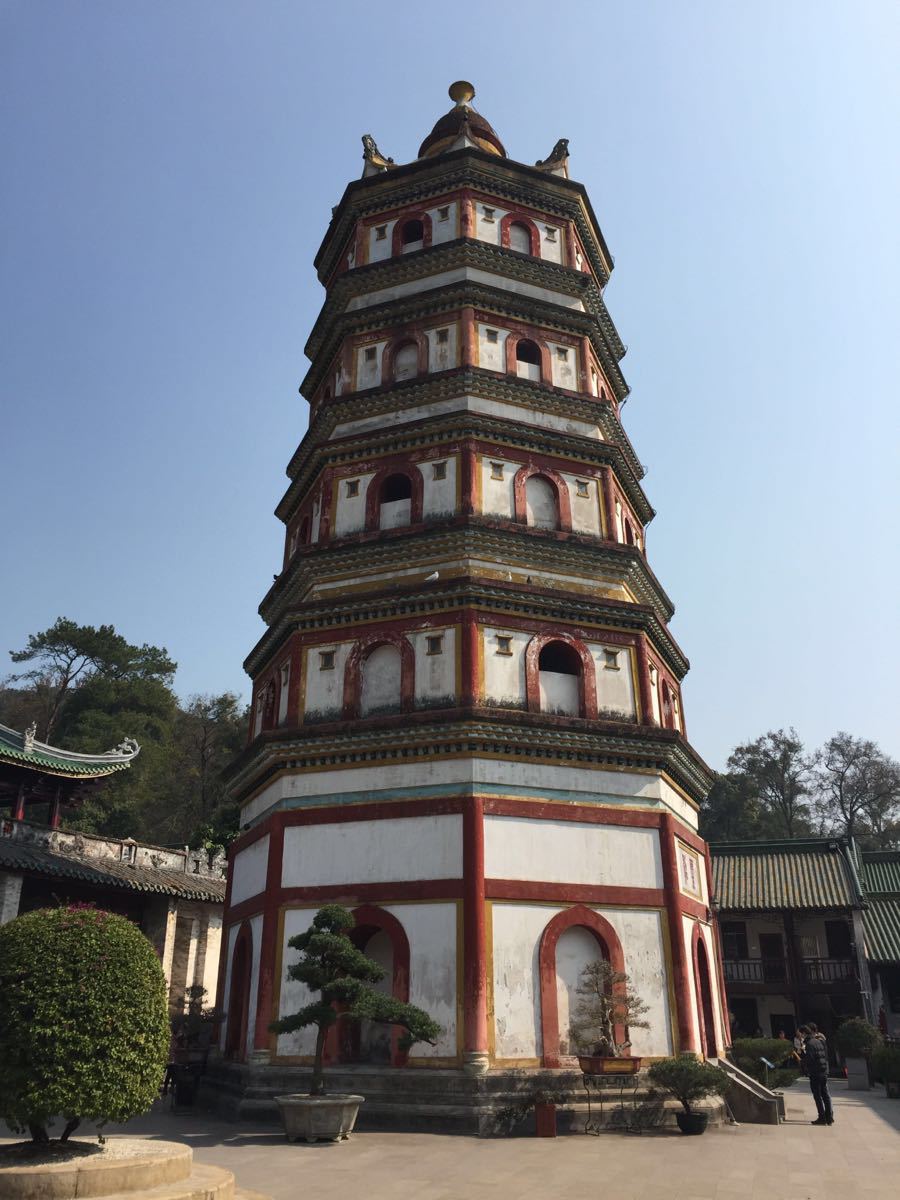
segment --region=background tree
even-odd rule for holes
[[[763,814],[771,818],[773,834],[790,838],[811,832],[810,818],[809,791],[813,776],[813,759],[807,754],[795,729],[770,731],[753,741],[736,747],[728,759],[728,775],[740,776]]]
[[[772,814],[760,804],[753,780],[739,772],[717,774],[711,792],[701,804],[699,818],[701,835],[709,841],[759,840],[773,835],[775,824]]]
[[[815,776],[817,791],[817,806],[825,831],[843,834],[876,844],[888,843],[895,834],[900,806],[900,764],[886,756],[873,741],[839,732],[828,740],[817,757]]]

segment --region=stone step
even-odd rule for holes
[[[5,1200],[66,1200],[134,1195],[164,1184],[175,1184],[190,1177],[192,1169],[192,1149],[180,1143],[159,1141],[154,1143],[147,1142],[145,1151],[130,1157],[88,1156],[58,1163],[46,1163],[36,1166],[23,1165],[0,1168],[0,1196]]]
[[[270,1196],[250,1189],[235,1187],[234,1200],[271,1200]]]
[[[211,1165],[194,1163],[190,1176],[176,1182],[164,1183],[141,1190],[107,1194],[104,1200],[234,1200],[235,1192],[234,1174],[229,1170]]]

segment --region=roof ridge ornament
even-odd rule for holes
[[[30,751],[33,749],[36,736],[37,728],[36,722],[33,721],[25,730],[23,736],[23,747],[25,751]]]
[[[568,162],[569,154],[567,138],[559,138],[547,158],[543,160],[539,160],[534,164],[538,168],[556,174],[560,174],[568,178]]]
[[[396,166],[395,162],[392,158],[384,156],[380,151],[372,135],[366,134],[362,136],[364,166],[363,178],[386,171]]]
[[[460,80],[451,84],[448,90],[448,95],[455,103],[457,107],[468,107],[470,102],[475,96],[475,88],[471,83],[465,80]]]

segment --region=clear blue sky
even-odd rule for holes
[[[900,363],[900,5],[884,0],[577,2],[561,6],[501,0],[481,11],[433,3],[110,0],[0,2],[0,118],[3,128],[0,425],[4,525],[0,625],[2,655],[62,614],[85,623],[113,622],[129,639],[164,645],[177,660],[180,694],[248,688],[240,663],[263,629],[255,608],[281,562],[282,529],[271,513],[285,485],[284,468],[306,425],[303,343],[323,297],[311,264],[334,203],[362,169],[360,135],[371,131],[384,152],[407,162],[448,102],[447,84],[468,77],[512,157],[531,163],[567,135],[573,176],[586,184],[617,265],[606,298],[629,351],[622,365],[632,388],[624,423],[648,472],[645,485],[659,515],[648,530],[650,561],[678,607],[673,630],[693,662],[684,697],[690,738],[715,767],[738,741],[790,722],[814,745],[840,727],[875,739],[898,756],[897,536]]]

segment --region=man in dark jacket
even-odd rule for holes
[[[817,1107],[818,1117],[812,1124],[817,1125],[833,1125],[833,1116],[831,1099],[828,1090],[828,1080],[829,1064],[827,1047],[825,1039],[813,1022],[806,1025],[807,1034],[804,1046],[803,1061],[806,1072],[809,1078],[811,1091]]]

